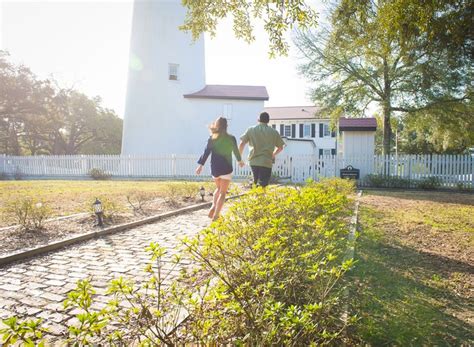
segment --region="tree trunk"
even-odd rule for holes
[[[389,75],[389,69],[388,64],[386,59],[383,60],[384,68],[384,91],[383,110],[384,126],[383,149],[385,155],[389,155],[391,151],[391,126],[390,122],[391,114],[391,83]]]
[[[385,155],[389,155],[391,151],[391,125],[390,121],[391,115],[390,105],[389,101],[385,101],[383,107],[383,151]]]

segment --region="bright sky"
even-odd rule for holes
[[[45,0],[0,0],[0,47],[10,52],[13,62],[27,64],[41,79],[52,75],[64,87],[72,86],[91,96],[98,95],[102,97],[104,106],[112,108],[122,117],[125,104],[125,99],[133,1],[104,0],[100,1],[76,0],[49,1]],[[297,60],[295,50],[286,58],[268,59],[268,43],[262,28],[256,31],[257,41],[249,45],[234,38],[230,22],[225,22],[219,28],[218,35],[212,40],[206,36],[206,75],[208,84],[231,84],[266,85],[271,99],[265,106],[280,106],[309,105],[310,101],[306,96],[309,87],[296,71]]]

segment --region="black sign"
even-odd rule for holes
[[[359,179],[360,171],[359,169],[355,169],[350,165],[343,169],[340,169],[340,176],[341,178],[354,179]]]

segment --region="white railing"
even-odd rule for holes
[[[273,172],[276,176],[296,182],[302,182],[310,178],[317,180],[323,177],[332,177],[339,176],[340,170],[350,165],[360,170],[360,185],[368,184],[366,178],[368,174],[390,177],[398,177],[409,180],[419,180],[430,177],[435,177],[441,181],[443,186],[454,187],[460,184],[474,189],[474,159],[467,155],[411,155],[385,156],[379,155],[355,157],[302,155],[294,156],[279,155],[274,165]],[[126,156],[114,155],[35,156],[10,156],[0,155],[0,172],[12,176],[16,174],[26,177],[36,178],[82,178],[87,177],[91,169],[100,169],[117,178],[159,178],[198,179],[194,171],[199,156],[195,155]],[[251,171],[249,167],[240,168],[234,163],[234,178],[246,178],[251,176]],[[209,177],[211,172],[207,163],[202,177]]]

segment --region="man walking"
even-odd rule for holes
[[[268,112],[262,112],[259,117],[257,125],[248,128],[241,137],[239,148],[240,153],[242,154],[247,143],[249,144],[250,152],[248,158],[253,174],[254,180],[254,184],[264,187],[268,185],[271,176],[272,166],[276,155],[283,150],[284,143],[279,133],[274,129],[268,126],[270,118]]]

